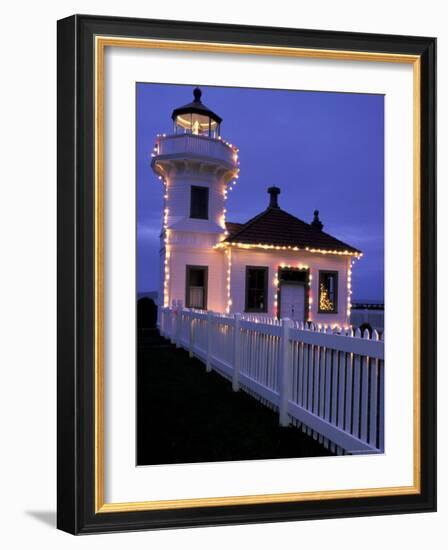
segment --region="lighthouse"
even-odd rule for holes
[[[348,326],[350,322],[352,265],[354,260],[361,258],[362,252],[326,232],[317,209],[310,224],[283,209],[279,196],[282,190],[272,181],[267,188],[269,198],[264,210],[241,222],[226,220],[226,198],[239,173],[238,149],[221,137],[222,118],[203,103],[201,89],[193,90],[193,101],[172,111],[172,133],[157,136],[151,163],[152,168],[163,184],[164,199],[160,243],[160,267],[159,308],[178,306],[227,314],[243,314],[291,319],[298,322],[310,322],[333,326]]]
[[[160,271],[159,306],[169,307],[174,304],[186,307],[219,311],[226,310],[226,255],[214,247],[227,236],[226,225],[226,199],[230,184],[238,175],[238,149],[221,138],[222,118],[203,103],[201,89],[195,88],[193,92],[193,101],[173,110],[172,115],[172,133],[158,134],[152,155],[151,167],[163,184],[163,195],[164,199],[162,229],[160,239]]]

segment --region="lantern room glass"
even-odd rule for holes
[[[174,121],[174,130],[175,134],[189,133],[195,135],[217,139],[219,138],[220,126],[218,122],[211,117],[202,115],[197,113],[186,113],[177,116]]]

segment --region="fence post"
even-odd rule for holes
[[[182,308],[178,305],[176,309],[176,325],[175,329],[176,331],[175,338],[176,348],[179,348],[181,345],[181,337],[182,317]]]
[[[160,336],[164,337],[164,316],[163,311],[161,307],[158,307],[158,325]]]
[[[169,313],[170,323],[169,322],[170,330],[170,334],[169,332],[170,341],[173,345],[175,342],[176,337],[177,319],[177,309],[175,305],[174,305],[169,309]]]
[[[172,298],[171,305],[172,306],[168,306],[169,316],[169,337],[171,344],[175,344],[176,335],[177,321],[177,313],[176,300]]]
[[[189,311],[188,315],[189,319],[189,357],[192,358],[193,356],[194,336],[194,328],[193,326],[194,320]]]
[[[241,335],[240,328],[241,314],[237,312],[234,316],[234,327],[233,356],[232,388],[235,392],[239,390],[239,379],[241,356],[240,350],[241,348]]]
[[[206,348],[206,372],[211,372],[212,368],[211,367],[211,357],[210,359],[211,351],[211,346],[212,324],[212,313],[211,311],[207,311],[207,317]]]
[[[166,316],[167,322],[167,329],[166,334],[171,343],[174,343],[174,332],[173,328],[174,318],[174,312],[173,308],[169,307],[168,309],[167,307],[167,318]]]
[[[288,412],[288,403],[291,392],[291,359],[289,335],[290,328],[294,325],[292,319],[282,319],[282,331],[280,343],[280,353],[279,378],[279,422],[281,426],[288,426],[290,423]]]

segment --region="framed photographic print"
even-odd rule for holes
[[[214,525],[432,511],[436,510],[435,275],[435,39],[427,38],[74,15],[58,22],[58,527],[73,534],[189,526]]]

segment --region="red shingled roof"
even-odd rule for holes
[[[270,207],[244,224],[225,222],[230,235],[222,242],[250,244],[264,244],[278,246],[288,246],[306,249],[305,248],[345,252],[356,254],[362,253],[355,248],[297,218],[278,207]]]

